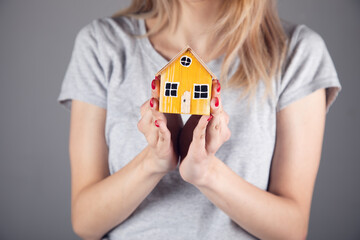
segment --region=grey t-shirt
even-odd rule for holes
[[[71,99],[77,99],[107,109],[105,135],[109,150],[108,162],[111,175],[122,168],[138,154],[148,144],[137,128],[137,123],[140,118],[140,106],[150,98],[150,84],[156,72],[168,62],[153,47],[147,38],[134,38],[129,33],[142,34],[146,32],[145,21],[122,17],[117,19],[105,18],[95,20],[81,30],[77,36],[71,60],[63,82],[58,101],[68,109],[71,109]],[[261,189],[267,190],[271,163],[274,150],[276,133],[276,113],[293,102],[321,88],[326,88],[328,107],[333,103],[340,89],[340,84],[332,61],[321,37],[306,26],[284,23],[284,28],[289,37],[289,49],[281,73],[273,82],[274,98],[263,100],[265,88],[261,83],[250,106],[246,99],[239,99],[240,89],[222,89],[223,107],[230,117],[229,127],[232,133],[231,139],[220,148],[216,155],[241,177]],[[151,193],[141,204],[130,217],[107,234],[109,239],[170,239],[174,240],[193,239],[250,239],[254,238],[229,218],[226,214],[216,207],[200,192],[193,186],[183,181],[177,169],[165,176]],[[206,64],[216,75],[220,77],[221,57]]]

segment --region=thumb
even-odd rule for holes
[[[215,96],[217,97],[212,98],[210,103],[211,109],[211,114],[215,117],[216,117],[221,114],[222,108],[221,100],[220,96]]]
[[[207,115],[203,115],[199,120],[197,125],[194,130],[193,134],[193,138],[192,142],[198,147],[200,148],[204,148],[205,147],[206,129],[208,124],[212,117],[212,115],[208,116]]]
[[[157,119],[159,120],[155,120],[155,126],[159,128],[159,144],[170,143],[171,141],[171,134],[168,128],[167,129],[166,121],[165,121],[161,119]]]

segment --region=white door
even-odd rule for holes
[[[183,95],[181,97],[181,112],[187,114],[191,113],[190,112],[191,95],[189,91],[185,91]]]

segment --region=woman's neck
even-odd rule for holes
[[[180,0],[179,3],[180,7],[179,12],[179,17],[176,28],[173,31],[169,26],[157,34],[149,38],[156,50],[160,52],[166,58],[170,59],[186,45],[191,46],[194,50],[197,53],[202,57],[205,62],[207,62],[219,56],[210,56],[211,48],[218,39],[210,38],[210,28],[214,25],[217,18],[218,11],[222,2],[221,0]],[[156,19],[150,19],[145,22],[150,29],[156,21]]]

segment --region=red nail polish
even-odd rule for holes
[[[153,105],[153,98],[151,98],[150,101],[150,106],[152,109]]]
[[[155,125],[156,127],[160,127],[156,119],[155,121]]]
[[[155,79],[160,80],[160,76],[162,75],[159,75],[155,76]]]
[[[217,82],[218,85],[217,90],[218,94],[219,93],[221,89],[221,85],[218,79]]]
[[[210,117],[206,120],[209,122],[213,117],[211,114]]]
[[[219,105],[219,101],[218,97],[215,97],[215,107],[218,107]]]
[[[156,87],[155,80],[156,79],[152,80],[151,86],[154,91]]]

